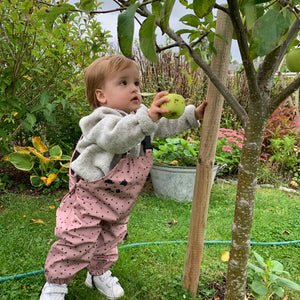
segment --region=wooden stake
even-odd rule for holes
[[[213,84],[209,81],[207,99],[208,104],[206,109],[202,127],[202,133],[199,152],[197,169],[193,199],[189,234],[184,271],[183,286],[187,288],[196,297],[202,259],[205,233],[210,194],[213,169],[220,122],[223,104],[223,98]],[[216,33],[221,35],[224,39],[215,36],[214,46],[217,51],[217,55],[212,57],[211,69],[225,84],[227,79],[233,29],[231,21],[229,17],[225,12],[218,10],[217,16]]]

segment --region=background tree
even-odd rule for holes
[[[0,2],[0,100],[0,152],[7,152],[11,141],[20,145],[30,143],[27,137],[35,135],[43,136],[47,135],[48,141],[54,143],[60,142],[71,143],[78,130],[78,110],[74,109],[85,103],[82,69],[102,53],[107,51],[108,44],[106,40],[109,34],[101,28],[99,21],[82,11],[76,11],[76,7],[65,3],[54,6],[49,1],[45,3],[34,1],[5,1]],[[63,134],[66,128],[73,133],[68,136]]]
[[[132,56],[131,50],[132,46],[134,17],[137,13],[146,18],[142,23],[139,33],[140,47],[146,57],[153,62],[157,61],[156,51],[162,51],[155,43],[155,31],[158,27],[174,41],[174,46],[184,49],[181,53],[193,59],[204,71],[236,113],[245,129],[245,136],[239,171],[234,222],[232,226],[232,240],[227,278],[226,299],[244,299],[247,279],[247,263],[249,255],[251,226],[252,226],[257,174],[265,127],[268,119],[277,107],[292,93],[300,86],[300,78],[296,79],[285,88],[277,96],[272,94],[273,77],[286,53],[298,35],[300,27],[299,12],[296,4],[300,2],[278,1],[229,1],[226,8],[220,6],[213,1],[194,1],[190,4],[186,1],[179,1],[183,6],[191,12],[180,19],[185,25],[189,25],[192,29],[185,29],[174,32],[168,25],[169,18],[175,1],[165,1],[153,1],[151,7],[145,1],[142,5],[135,1],[117,1],[120,5],[128,8],[119,16],[118,25],[119,44],[123,53],[128,56]],[[214,38],[212,8],[221,9],[230,16],[240,51],[247,79],[249,94],[249,100],[247,112],[240,104],[232,94],[204,61],[199,50],[202,37],[207,36],[211,50],[214,51],[212,42]],[[257,70],[254,65],[254,60],[258,57],[265,57]],[[182,33],[189,33],[188,41],[182,38]]]

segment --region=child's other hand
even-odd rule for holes
[[[148,112],[149,117],[151,118],[153,122],[154,122],[158,121],[161,117],[161,114],[163,113],[167,113],[170,111],[159,107],[164,103],[169,101],[168,97],[163,99],[164,96],[168,95],[168,93],[167,91],[163,91],[158,93],[157,93],[154,99]]]
[[[199,106],[195,108],[195,118],[200,121],[202,120],[204,116],[205,110],[207,103],[207,102],[205,99]]]

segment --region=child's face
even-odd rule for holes
[[[128,113],[135,111],[140,107],[141,101],[141,95],[139,94],[140,90],[139,86],[140,82],[138,69],[133,64],[127,68],[119,72],[110,75],[106,81],[103,89],[97,89],[96,94],[97,100],[100,102],[101,106],[105,106],[116,109],[122,110]]]

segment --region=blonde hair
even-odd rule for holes
[[[139,65],[133,60],[126,57],[122,55],[111,55],[109,56],[105,56],[97,59],[86,68],[85,73],[85,91],[86,97],[92,109],[94,109],[100,106],[100,104],[96,97],[96,89],[102,89],[108,76],[109,77],[115,73],[123,70],[127,68],[132,65],[136,66],[139,71]]]

